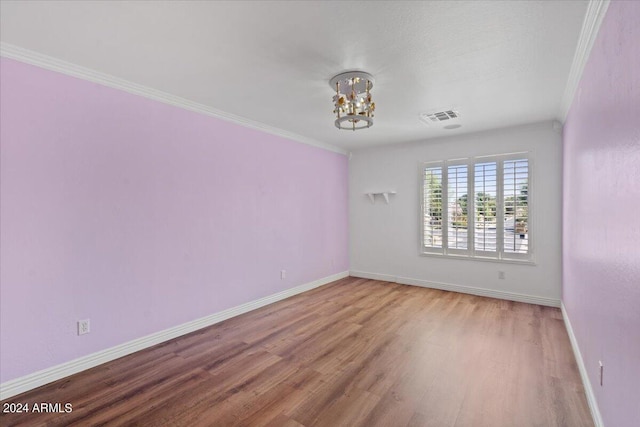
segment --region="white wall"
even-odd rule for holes
[[[561,292],[561,135],[553,129],[552,121],[535,124],[451,137],[432,139],[428,141],[366,149],[354,152],[349,165],[350,250],[352,275],[453,290],[522,301],[559,306]],[[532,215],[531,236],[534,246],[535,265],[528,265],[464,259],[450,259],[419,255],[419,215],[420,211],[418,166],[420,162],[514,152],[530,151],[532,162],[530,190],[532,201]],[[388,205],[380,198],[373,205],[364,192],[396,190]],[[498,279],[498,271],[505,271],[505,279]]]

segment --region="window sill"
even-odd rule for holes
[[[477,261],[498,263],[503,264],[515,264],[532,266],[536,266],[538,264],[533,260],[507,259],[501,259],[485,257],[475,257],[464,255],[448,254],[444,254],[424,252],[420,252],[419,255],[426,257],[434,257],[443,259],[462,260]]]

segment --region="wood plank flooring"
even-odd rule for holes
[[[104,426],[261,426],[265,427],[338,426],[441,426],[462,427],[593,426],[580,378],[559,309],[357,278],[347,278],[86,371],[4,401],[71,403],[74,411],[67,413],[0,414],[0,426]]]

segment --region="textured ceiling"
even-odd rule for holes
[[[587,6],[587,1],[380,1],[374,2],[292,1],[274,2],[66,1],[1,1],[1,41],[146,86],[273,127],[349,150],[371,146],[432,138],[544,120],[561,119],[561,103]],[[374,127],[356,132],[340,131],[333,126],[331,76],[348,69],[359,69],[374,74],[376,81],[373,92],[377,107]],[[462,128],[447,131],[436,125],[427,126],[418,119],[420,113],[453,108],[460,112]]]

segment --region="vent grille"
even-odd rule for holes
[[[421,115],[422,119],[428,122],[441,122],[449,120],[458,118],[459,116],[458,112],[451,110],[436,112],[434,113]]]

